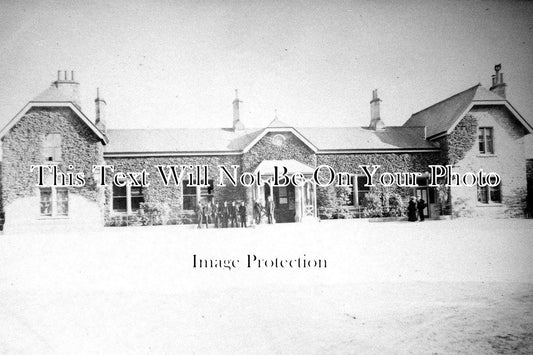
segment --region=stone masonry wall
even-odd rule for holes
[[[105,157],[106,165],[113,165],[116,172],[139,172],[145,169],[149,174],[148,178],[149,186],[143,188],[145,202],[165,203],[171,210],[171,214],[175,217],[179,216],[182,212],[182,183],[178,186],[172,181],[166,187],[156,167],[157,165],[208,165],[209,169],[209,178],[214,180],[214,197],[216,201],[233,200],[244,199],[245,193],[242,186],[233,187],[226,178],[225,180],[226,186],[222,187],[217,186],[220,180],[218,165],[224,165],[232,172],[231,165],[241,165],[241,155],[233,155],[229,156],[195,156],[173,157],[110,158]],[[111,185],[108,179],[107,185],[105,209],[106,223],[109,223],[113,215],[111,199],[112,194]]]
[[[494,217],[513,216],[517,217],[524,216],[526,196],[526,161],[524,151],[524,136],[527,132],[505,107],[480,106],[472,109],[458,125],[446,141],[451,151],[456,144],[452,139],[456,130],[464,129],[464,124],[466,120],[470,121],[474,119],[476,128],[470,138],[472,142],[470,149],[464,152],[463,156],[459,159],[449,156],[450,162],[455,162],[454,170],[459,173],[476,172],[482,169],[486,172],[497,172],[501,177],[501,185],[502,203],[480,204],[477,200],[477,187],[452,187],[451,194],[453,203],[452,210],[455,215],[462,216],[487,216]],[[493,127],[494,154],[479,154],[477,127]],[[468,125],[472,125],[471,121]]]
[[[103,197],[101,189],[96,186],[91,169],[93,164],[99,164],[103,162],[102,144],[99,139],[70,108],[33,108],[17,122],[3,138],[2,147],[3,154],[2,167],[2,202],[6,215],[6,230],[13,230],[23,226],[27,227],[41,224],[52,225],[49,218],[41,218],[40,213],[40,193],[37,184],[38,175],[36,171],[30,173],[30,165],[44,164],[42,148],[43,142],[47,134],[56,133],[61,134],[62,169],[66,170],[65,165],[72,164],[74,168],[72,172],[83,172],[87,183],[82,187],[69,187],[69,221],[79,217],[81,224],[90,223],[102,226],[102,217],[101,208]],[[76,215],[77,203],[82,204],[85,212],[84,216]]]

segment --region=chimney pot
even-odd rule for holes
[[[490,91],[491,91],[505,99],[506,95],[506,85],[504,82],[503,77],[503,73],[500,73],[501,68],[501,64],[497,64],[499,65],[495,65],[494,70],[495,68],[495,74],[492,75],[492,86],[490,87]]]

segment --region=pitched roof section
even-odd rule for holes
[[[79,96],[79,83],[74,81],[59,81],[59,80],[52,83],[50,87],[34,98],[31,102],[71,102],[79,108],[81,108]]]
[[[434,145],[424,139],[424,127],[388,127],[378,130],[374,130],[364,127],[308,127],[296,129],[317,146],[321,151],[350,150],[362,150],[366,151],[375,150],[432,150],[437,148]]]
[[[431,137],[449,131],[464,114],[471,105],[478,103],[488,104],[492,103],[497,104],[506,104],[506,100],[481,86],[480,83],[464,91],[450,97],[412,115],[404,126],[427,126],[427,137]]]
[[[271,131],[271,126],[263,129],[250,129],[235,132],[231,129],[222,128],[194,129],[185,128],[181,129],[110,129],[106,132],[110,142],[105,148],[106,155],[111,156],[184,155],[213,154],[241,154],[258,138]],[[337,151],[422,150],[433,150],[437,149],[434,145],[424,139],[423,128],[417,127],[390,127],[376,131],[365,128],[351,127],[324,127],[296,128],[288,127],[287,132],[296,132],[302,137],[310,142],[320,152]],[[274,130],[281,131],[281,127]]]
[[[93,122],[82,112],[78,106],[71,102],[38,102],[30,101],[23,109],[0,130],[0,137],[3,137],[24,115],[31,109],[35,107],[65,107],[69,108],[87,125],[102,142],[104,145],[108,143],[108,138],[105,133],[99,130]]]
[[[180,153],[180,154],[201,153],[217,154],[240,153],[246,146],[262,132],[262,129],[250,129],[239,131],[235,131],[229,128],[211,128],[203,129],[184,128],[180,129],[108,129],[107,134],[110,140],[109,144],[104,151],[107,153],[126,153],[144,155],[148,155],[156,153],[160,155]]]

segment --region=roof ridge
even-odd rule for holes
[[[451,99],[455,97],[465,93],[475,88],[482,86],[481,83],[479,83],[469,88],[458,93],[448,97],[436,103],[421,110],[411,114],[411,117],[427,110],[442,103]]]

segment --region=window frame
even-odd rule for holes
[[[494,187],[485,186],[481,187],[482,186],[477,186],[477,204],[481,206],[494,205],[502,205],[502,194],[501,183]],[[499,197],[497,200],[493,200],[493,192],[497,192]],[[485,198],[487,202],[484,202]]]
[[[182,210],[187,211],[194,211],[201,201],[207,200],[207,202],[211,202],[214,198],[215,184],[215,179],[208,179],[209,186],[190,186],[192,187],[187,186],[187,180],[182,180],[181,187],[182,187],[181,194]],[[185,200],[186,196],[188,198],[193,197],[195,203],[192,209],[187,209],[183,206],[185,206]],[[194,193],[184,193],[186,188],[194,188]]]
[[[45,135],[42,143],[41,150],[43,161],[46,163],[57,163],[62,162],[62,135],[58,132],[53,132]]]
[[[128,183],[124,186],[118,186],[113,183],[111,190],[111,209],[112,213],[117,214],[128,214],[128,215],[136,213],[140,208],[140,204],[145,202],[145,198],[144,189],[142,186],[134,186],[130,183]],[[119,210],[115,209],[115,200],[117,197],[115,194],[115,188],[126,188],[126,196],[118,196],[120,198],[125,198],[126,202],[126,208],[124,211],[123,209]],[[139,204],[139,208],[134,208],[132,202],[132,198],[138,198],[143,200]],[[132,196],[132,187],[135,189],[140,189],[140,194]]]
[[[68,218],[69,216],[70,193],[68,188],[64,187],[46,186],[48,187],[39,187],[39,212],[40,218]],[[49,213],[43,213],[43,192],[49,192],[49,201],[46,202],[49,204]],[[59,207],[59,203],[66,200],[66,212],[61,212]],[[64,192],[67,198],[63,199],[60,199],[60,195],[63,195]]]
[[[483,126],[478,128],[478,150],[479,154],[486,155],[495,155],[494,142],[494,131],[493,127],[487,127]],[[488,150],[490,141],[490,148]],[[482,148],[483,145],[483,150]]]

